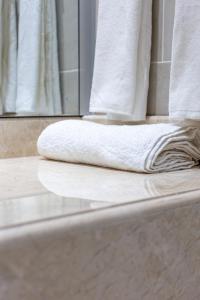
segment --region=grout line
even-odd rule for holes
[[[165,0],[162,0],[163,5],[162,12],[163,16],[162,14],[162,60],[164,63],[164,41],[165,27]]]
[[[63,70],[58,73],[63,74],[64,74],[67,73],[65,74],[77,72],[80,70],[76,69],[72,69],[70,70]]]
[[[166,61],[164,60],[162,61],[151,61],[151,64],[160,64],[171,63],[171,60],[168,61],[167,59]]]

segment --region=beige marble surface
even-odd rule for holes
[[[38,157],[25,157],[23,158],[0,159],[0,228],[8,227],[41,220],[64,215],[69,215],[99,208],[110,205],[111,201],[98,201],[98,199],[79,197],[68,190],[69,185],[65,186],[66,176],[69,180],[70,176],[70,169],[67,168],[67,164],[45,161]],[[63,174],[63,167],[65,176],[61,183],[59,179],[59,173]],[[51,191],[51,187],[52,183],[58,188],[59,192],[55,191]],[[43,182],[47,175],[49,188],[44,185]],[[47,166],[52,167],[53,175],[52,173],[48,174]],[[77,181],[80,177],[78,175],[79,169],[77,169]],[[71,189],[77,189],[77,186],[71,186]]]
[[[163,174],[139,174],[86,166],[44,160],[38,157],[28,157],[26,158],[4,159],[0,160],[0,290],[0,300],[42,300],[46,299],[51,300],[169,300],[196,300],[200,299],[200,185],[200,168],[189,170]]]
[[[136,203],[96,212],[82,215],[82,223],[79,216],[58,219],[32,225],[22,226],[1,231],[0,240],[0,300],[42,300],[46,299],[51,300],[137,300],[198,300],[200,296],[200,262],[199,258],[200,248],[200,193],[188,193],[183,202],[183,196],[176,196],[172,199],[168,197],[155,200],[153,207],[151,201]]]
[[[32,157],[5,159],[0,159],[0,227],[11,226],[27,222],[31,222],[57,216],[76,214],[80,214],[85,211],[93,211],[107,207],[131,202],[132,203],[157,198],[200,189],[200,168],[170,173],[152,174],[145,174],[120,171],[91,166],[72,164],[62,162],[50,161],[36,156]]]
[[[73,118],[71,117],[24,117],[20,118],[0,118],[0,158],[19,157],[25,156],[36,155],[37,153],[36,144],[38,137],[42,130],[46,128],[49,125],[55,122],[65,119]]]
[[[98,201],[105,201],[115,203],[122,203],[176,194],[178,193],[200,189],[200,169],[199,167],[188,170],[167,173],[149,174],[145,174],[115,170],[106,168],[61,162],[46,160],[38,156],[27,157],[6,159],[0,159],[0,201],[6,199],[40,195],[40,194],[51,193],[58,196],[76,198],[88,199]]]

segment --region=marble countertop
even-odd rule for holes
[[[152,300],[162,299],[193,300],[199,299],[200,291],[199,284],[200,276],[199,245],[200,237],[200,168],[170,173],[154,174],[142,174],[125,172],[89,166],[70,164],[45,160],[39,157],[25,157],[27,158],[4,159],[0,160],[0,283],[1,288],[0,299],[13,300],[41,300],[45,299],[52,300],[95,300],[99,299],[110,300],[124,299],[129,300],[135,299]]]
[[[154,174],[142,174],[113,170],[90,166],[71,164],[45,160],[39,157],[27,157],[23,158],[0,159],[0,229],[6,229],[21,225],[33,223],[60,218],[75,217],[81,223],[85,214],[100,211],[106,214],[106,211],[120,206],[120,209],[132,206],[137,203],[143,203],[148,200],[148,206],[154,206],[157,199],[161,199],[168,196],[185,195],[191,192],[200,192],[200,169],[196,168],[189,170],[168,173]]]

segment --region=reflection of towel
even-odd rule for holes
[[[109,203],[117,203],[142,199],[152,197],[151,196],[146,188],[146,181],[149,177],[144,176],[144,174],[138,174],[90,166],[86,166],[75,164],[60,163],[53,161],[41,160],[39,164],[38,177],[43,186],[49,191],[54,193],[60,196],[69,198],[90,199],[94,201],[99,201]],[[154,174],[150,176],[159,176],[161,175]]]
[[[170,100],[169,104],[170,116],[175,117],[179,117],[195,119],[200,119],[200,57],[199,53],[200,45],[200,0],[176,0],[175,20],[172,53],[172,64],[170,90]]]
[[[174,194],[177,192],[181,192],[193,190],[199,188],[200,184],[199,168],[192,169],[181,172],[177,172],[150,174],[145,174],[121,171],[102,168],[91,166],[85,166],[78,164],[63,163],[54,161],[49,162],[48,160],[43,159],[39,161],[38,176],[40,183],[49,191],[67,199],[90,199],[90,205],[99,206],[99,203],[123,203],[131,201],[136,201],[149,198]]]
[[[126,170],[150,173],[164,171],[169,171],[190,168],[198,164],[200,157],[200,129],[191,127],[183,128],[177,125],[169,124],[159,124],[131,126],[109,125],[98,124],[90,122],[73,120],[62,121],[49,126],[42,133],[38,141],[38,150],[40,154],[48,158],[70,162],[90,164]]]
[[[126,115],[135,120],[144,120],[146,116],[146,111],[147,95],[149,79],[150,54],[151,42],[151,24],[152,0],[134,0],[129,1],[119,0],[99,0],[98,24],[96,48],[94,70],[93,83],[91,95],[90,110],[92,112],[110,113]]]

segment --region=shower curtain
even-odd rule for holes
[[[16,95],[17,81],[17,30],[16,5],[16,0],[0,0],[0,114],[12,112],[15,112]]]
[[[1,26],[0,49],[0,58],[1,66],[0,72],[1,84],[0,97],[1,113],[7,113],[30,114],[61,114],[61,105],[59,79],[58,64],[57,42],[56,19],[56,13],[55,0],[0,0],[1,10],[1,22],[3,26]]]
[[[172,61],[170,85],[169,112],[170,117],[180,118],[184,118],[200,120],[200,61],[199,57],[200,49],[200,0],[176,0],[175,14],[173,38],[172,49]]]

